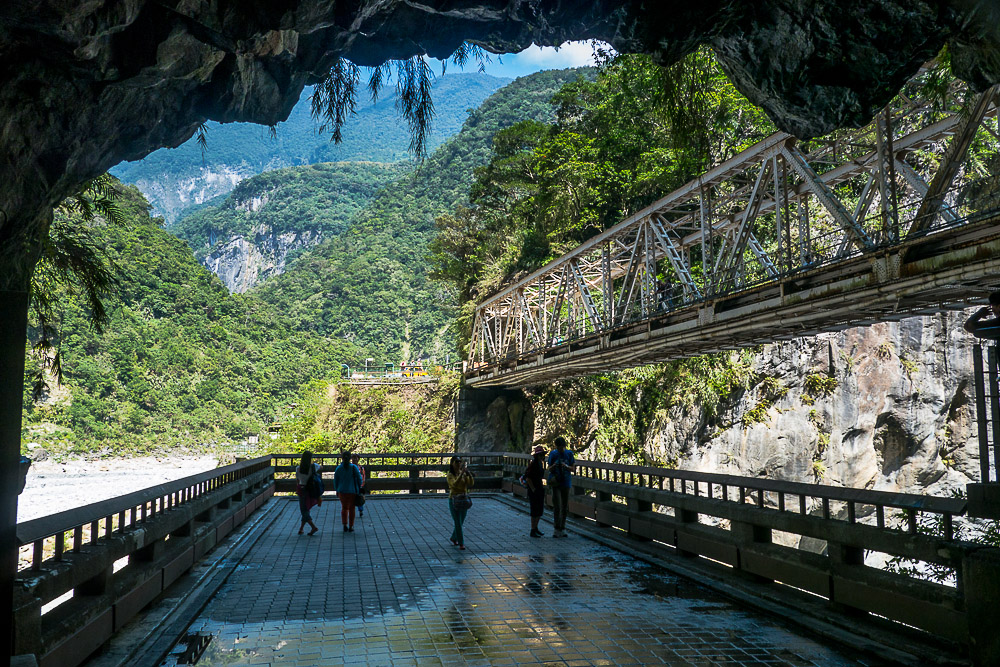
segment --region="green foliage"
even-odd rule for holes
[[[307,385],[299,396],[296,417],[283,425],[280,438],[270,446],[271,451],[278,452],[311,450],[324,453],[345,451],[397,453],[410,452],[448,452],[454,448],[454,429],[451,417],[460,376],[453,372],[443,372],[437,384],[405,385],[359,386],[342,383],[331,385],[315,382]]]
[[[901,574],[918,579],[953,586],[957,585],[955,567],[893,555],[886,563],[885,569],[890,572]],[[993,548],[1000,547],[1000,523],[991,520],[962,517],[954,517],[952,539],[956,541],[969,542]],[[947,537],[943,514],[923,512],[917,514],[917,534],[940,538]],[[905,526],[909,519],[904,511],[893,513],[892,519],[897,526]],[[951,495],[956,498],[966,498],[964,490],[952,490]]]
[[[839,385],[838,380],[834,377],[818,373],[814,373],[806,376],[805,381],[805,388],[810,394],[823,397],[831,395]]]
[[[298,331],[293,337],[278,313],[250,295],[229,295],[219,280],[196,262],[186,244],[161,229],[161,220],[148,217],[149,205],[134,187],[120,188],[121,225],[85,224],[77,211],[63,214],[66,228],[87,233],[88,242],[103,252],[121,287],[116,294],[106,297],[108,324],[100,331],[88,325],[94,315],[89,300],[77,298],[71,288],[57,285],[52,302],[60,322],[58,344],[66,383],[37,402],[25,402],[23,441],[104,453],[149,451],[223,441],[231,442],[261,431],[282,405],[295,396],[300,385],[310,378],[332,376],[341,364],[365,354],[347,342]],[[39,369],[39,359],[29,354],[26,384]],[[41,333],[37,318],[29,329],[29,341],[36,342]]]
[[[138,162],[123,163],[113,168],[112,173],[123,181],[141,186],[159,211],[171,210],[170,223],[182,205],[178,193],[192,184],[206,184],[206,176],[227,177],[236,174],[244,177],[279,168],[340,161],[370,161],[386,163],[412,160],[408,150],[411,134],[405,123],[399,123],[395,95],[389,95],[375,103],[359,103],[356,108],[357,114],[343,129],[341,143],[330,142],[328,136],[317,132],[317,122],[311,117],[310,100],[315,88],[307,88],[286,121],[278,124],[273,135],[269,129],[246,123],[222,124],[210,121],[206,125],[207,146],[203,157],[201,148],[194,139],[177,148],[158,150]],[[461,129],[470,109],[480,106],[486,98],[511,81],[479,73],[458,72],[433,79],[431,93],[435,103],[434,123],[426,137],[427,150],[432,151]],[[215,190],[205,186],[211,192],[226,192],[228,187],[219,186]]]
[[[521,122],[497,134],[492,157],[486,166],[478,170],[470,192],[470,206],[463,206],[437,218],[438,236],[431,245],[433,276],[450,284],[459,298],[460,346],[468,341],[473,305],[514,276],[539,267],[686,182],[712,162],[723,160],[774,131],[766,116],[737,93],[717,65],[711,51],[699,50],[676,66],[664,69],[645,56],[620,56],[604,63],[595,81],[581,77],[565,85],[554,97],[555,123]]]
[[[751,386],[754,379],[750,353],[745,351],[720,353],[558,383],[533,391],[532,399],[536,406],[536,432],[565,435],[575,446],[594,446],[592,455],[604,460],[640,462],[661,464],[666,462],[649,461],[644,449],[649,438],[668,418],[668,411],[675,406],[700,406],[710,417],[722,401],[731,400],[733,396]],[[597,419],[591,421],[595,410]]]
[[[741,422],[744,428],[751,426],[758,423],[765,423],[769,420],[768,415],[768,411],[772,405],[770,400],[763,398],[753,408],[745,412],[741,418]]]
[[[386,187],[357,217],[349,229],[300,257],[285,273],[264,283],[254,293],[288,317],[294,329],[350,341],[372,349],[376,363],[433,358],[442,363],[451,349],[454,294],[448,286],[430,280],[427,271],[427,245],[434,232],[434,219],[465,201],[474,168],[487,162],[493,137],[501,129],[526,119],[548,119],[553,115],[548,101],[568,79],[576,78],[576,71],[548,71],[521,78],[489,98],[480,108],[471,112],[461,131],[432,154],[416,171]]]
[[[364,162],[319,163],[318,164],[270,171],[244,180],[220,203],[202,208],[179,221],[171,230],[178,236],[188,241],[201,261],[211,250],[240,236],[253,244],[259,234],[291,234],[314,233],[324,239],[343,233],[353,220],[383,187],[406,173],[411,166],[406,163],[387,164]]]

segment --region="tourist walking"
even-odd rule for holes
[[[359,518],[363,518],[364,512],[364,508],[366,503],[365,494],[367,494],[366,481],[367,483],[367,473],[365,468],[360,463],[360,456],[357,454],[352,454],[352,462],[358,469],[361,475],[361,487],[358,495],[355,500],[355,505],[357,509]]]
[[[549,485],[552,489],[553,499],[554,528],[553,537],[567,537],[565,530],[570,489],[572,485],[572,474],[575,470],[575,459],[571,450],[567,449],[566,439],[560,436],[555,439],[555,447],[548,455]]]
[[[312,520],[310,513],[311,507],[320,505],[322,500],[322,489],[321,466],[312,462],[312,454],[309,450],[302,453],[299,465],[296,469],[296,492],[299,498],[299,506],[301,517],[301,521],[298,534],[302,535],[307,524],[311,527],[310,536],[314,535],[319,529]]]
[[[530,508],[531,526],[530,537],[537,538],[545,535],[538,530],[538,524],[544,512],[545,498],[545,489],[543,485],[545,450],[543,446],[537,444],[532,453],[532,458],[528,465],[523,477],[527,492]]]
[[[342,462],[337,467],[334,473],[334,486],[341,504],[341,515],[344,532],[353,532],[355,519],[355,500],[361,489],[362,483],[360,470],[351,462],[351,453],[345,452],[342,456]]]
[[[447,479],[449,490],[449,508],[454,524],[454,528],[450,539],[453,545],[457,545],[461,550],[465,549],[464,543],[463,526],[467,513],[472,504],[468,491],[474,484],[474,477],[468,470],[466,461],[456,456],[451,458]]]

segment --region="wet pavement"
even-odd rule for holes
[[[477,497],[465,525],[467,551],[460,551],[447,540],[452,526],[445,498],[377,498],[370,500],[353,533],[341,532],[338,503],[330,502],[312,511],[322,531],[313,537],[298,535],[298,504],[279,499],[271,501],[288,505],[188,630],[205,646],[197,665],[573,665],[865,665],[836,648],[808,639],[757,613],[663,570],[572,533],[568,539],[551,539],[551,524],[543,525],[545,539],[528,538],[528,516],[499,500]],[[164,665],[181,665],[176,652]]]

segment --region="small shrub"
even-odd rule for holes
[[[893,345],[888,342],[883,342],[875,349],[875,356],[882,361],[886,361],[890,360],[895,352]]]
[[[766,399],[762,399],[750,410],[744,413],[741,419],[741,423],[745,428],[758,423],[764,423],[768,421],[768,417],[767,412],[771,405],[770,401]]]
[[[802,394],[800,401],[805,405],[813,405],[815,401],[811,395],[807,394]]]
[[[917,373],[919,369],[918,365],[913,361],[904,357],[900,357],[900,363],[904,371],[908,378],[912,380],[913,375]]]
[[[817,481],[823,480],[827,471],[826,467],[822,461],[814,461],[812,465],[812,470],[813,474]]]
[[[815,373],[806,376],[805,381],[806,389],[812,394],[820,396],[829,396],[835,391],[839,384],[836,378],[823,374]]]
[[[761,395],[773,401],[777,400],[785,396],[789,390],[776,378],[771,376],[767,376],[761,381],[760,388]]]

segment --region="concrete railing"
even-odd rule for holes
[[[644,543],[644,547],[683,557],[686,562],[750,584],[792,607],[822,617],[852,619],[851,630],[877,635],[891,629],[945,645],[983,665],[1000,655],[998,595],[1000,591],[1000,552],[985,545],[955,539],[955,518],[967,512],[964,498],[941,498],[578,460],[569,513]],[[298,454],[274,454],[18,525],[18,539],[25,552],[17,583],[14,618],[15,652],[36,654],[41,665],[77,666],[191,567],[275,492],[294,492]],[[448,487],[444,476],[452,453],[362,454],[369,492],[442,492]],[[517,480],[529,460],[528,455],[479,452],[462,454],[477,478],[475,490],[526,493]],[[953,572],[954,586],[865,565],[872,551]],[[325,466],[327,493],[333,495],[331,474],[340,457],[317,454],[315,461]]]
[[[25,553],[15,583],[15,604],[13,620],[15,654],[35,654],[41,667],[71,667],[83,661],[206,554],[273,494],[273,472],[270,455],[217,469],[97,503],[18,524],[17,540]]]
[[[501,490],[502,460],[499,454],[494,452],[465,453],[359,454],[360,462],[367,472],[366,488],[370,492],[403,491],[409,493],[447,491],[446,474],[451,456],[459,456],[468,462],[469,469],[476,477],[475,491]],[[277,492],[295,492],[294,468],[299,464],[299,454],[275,454],[273,457]],[[325,484],[326,495],[333,495],[332,479],[334,470],[341,460],[339,455],[316,454],[313,461],[321,465]]]
[[[961,498],[944,498],[578,460],[568,508],[571,515],[593,521],[597,527],[616,527],[630,537],[652,545],[772,589],[782,602],[827,619],[838,616],[852,619],[851,630],[857,630],[859,618],[876,639],[888,629],[911,634],[916,627],[924,637],[972,655],[976,664],[988,664],[997,648],[995,626],[1000,569],[999,551],[986,545],[954,539],[954,517],[966,514],[966,501]],[[866,556],[874,552],[915,562],[917,570],[935,567],[953,572],[954,586],[866,565]],[[516,481],[530,458],[526,455],[510,454],[503,456],[504,488],[524,497],[527,491]],[[828,602],[818,607],[816,595]],[[798,547],[805,537],[810,548]]]

